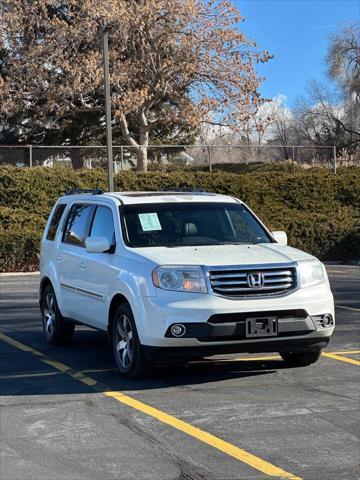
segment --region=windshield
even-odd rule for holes
[[[169,203],[165,204],[155,203],[150,204],[123,206],[122,210],[125,235],[128,245],[132,247],[150,247],[163,246],[167,247],[236,244],[246,244],[269,243],[273,241],[264,229],[246,207],[240,204],[220,203]]]

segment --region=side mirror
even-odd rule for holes
[[[109,251],[111,246],[110,243],[107,238],[98,236],[100,237],[88,237],[85,242],[85,244],[87,252],[92,253],[102,253],[107,252]]]
[[[273,237],[277,243],[283,246],[286,246],[287,244],[287,236],[286,232],[282,231],[273,231],[272,234]]]

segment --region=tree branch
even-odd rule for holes
[[[133,138],[132,138],[129,131],[128,126],[127,120],[125,114],[122,113],[119,118],[119,123],[122,135],[129,146],[137,147],[138,149],[139,145]]]

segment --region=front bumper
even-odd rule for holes
[[[325,346],[334,330],[334,303],[329,283],[325,283],[316,286],[297,290],[287,296],[256,299],[231,299],[209,294],[197,294],[174,292],[159,290],[156,297],[142,297],[146,313],[146,318],[136,318],[141,342],[144,346],[181,349],[188,348],[195,348],[199,353],[201,349],[215,351],[222,354],[222,349],[226,351],[245,352],[279,351],[292,343],[294,348],[306,344],[312,348],[317,348],[317,344]],[[270,314],[278,317],[278,336],[255,339],[245,337],[245,320],[247,316],[260,315],[262,312],[263,316]],[[179,339],[169,336],[169,328],[176,323],[181,323],[187,327],[187,334]],[[324,313],[332,316],[333,323],[330,327],[324,328],[319,320]],[[302,311],[302,315],[285,315],[287,311]],[[228,321],[213,322],[214,316],[218,318],[222,316]]]
[[[212,315],[207,322],[182,324],[186,330],[181,336],[180,339],[190,338],[194,338],[203,343],[223,341],[249,340],[247,333],[247,318],[268,318],[275,319],[277,323],[277,333],[270,338],[279,338],[299,336],[304,336],[315,332],[319,332],[333,327],[334,323],[334,319],[328,315],[326,315],[330,320],[330,325],[325,326],[323,321],[324,315],[311,316],[304,310],[275,310],[275,311],[228,314]],[[176,338],[172,332],[172,326],[177,324],[170,325],[165,334],[165,338]]]

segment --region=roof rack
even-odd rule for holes
[[[200,188],[190,187],[180,187],[176,188],[164,188],[159,190],[162,192],[171,192],[176,193],[174,192],[193,193],[207,193],[204,189]]]
[[[99,189],[79,189],[73,188],[66,192],[65,195],[87,194],[96,195],[100,195],[104,193],[103,190]]]

